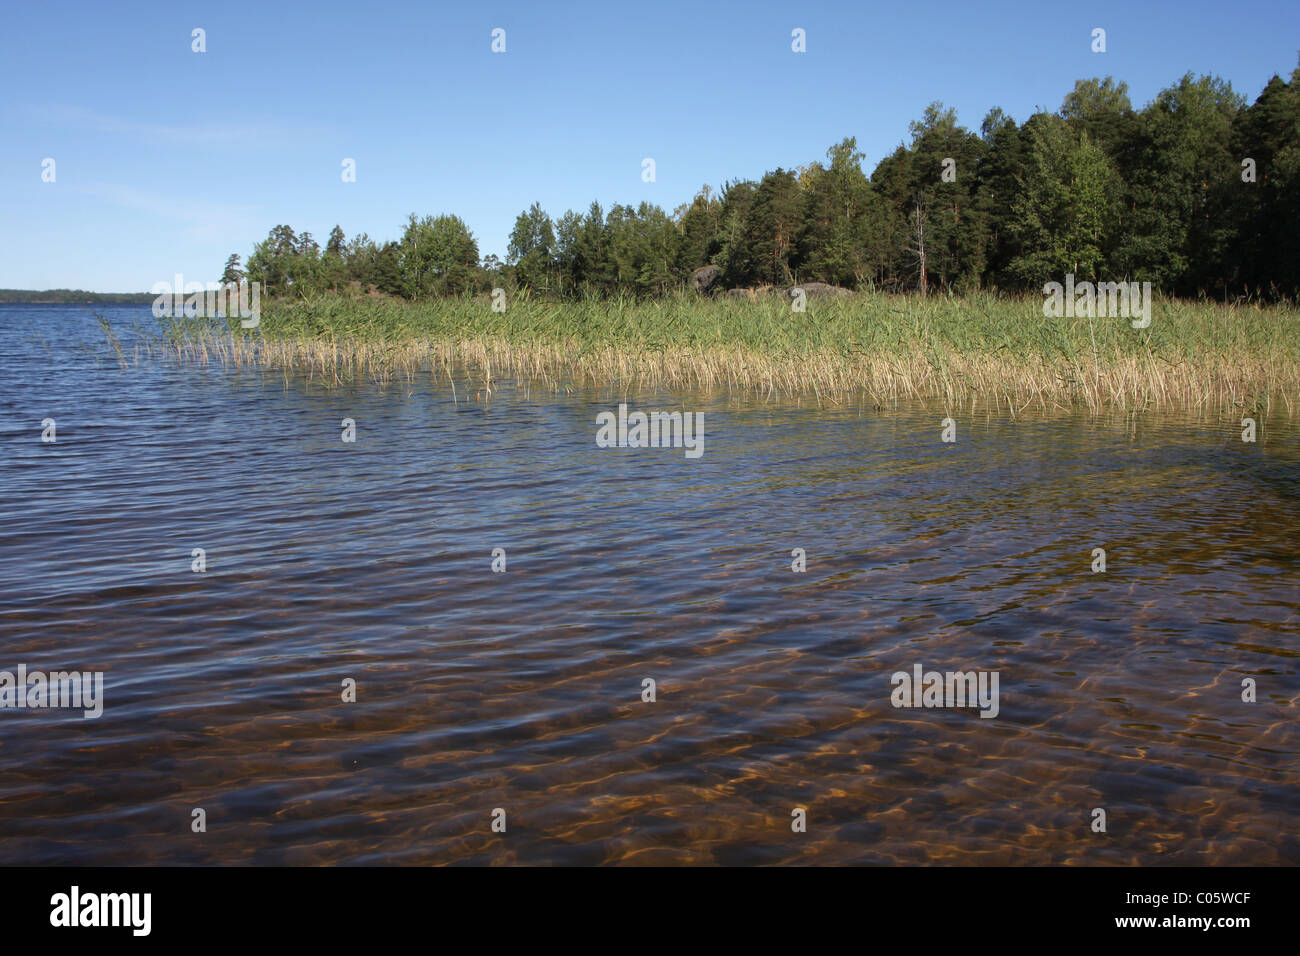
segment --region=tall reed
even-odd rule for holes
[[[1151,405],[1211,408],[1267,408],[1279,402],[1289,411],[1300,397],[1300,311],[1294,306],[1232,306],[1207,302],[1157,301],[1149,328],[1135,330],[1127,318],[1044,318],[1041,298],[977,294],[959,297],[867,294],[808,303],[807,312],[795,312],[783,298],[752,301],[681,296],[662,300],[598,299],[564,302],[519,295],[498,313],[483,296],[421,302],[345,297],[268,304],[254,332],[221,322],[169,329],[179,358],[301,371],[336,378],[436,375],[453,366],[471,371],[487,384],[506,376],[560,386],[565,383],[683,387],[710,386],[825,398],[867,395],[879,403],[911,398],[956,403],[977,399],[996,404],[1141,408]]]

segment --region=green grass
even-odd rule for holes
[[[233,329],[229,347],[239,360],[325,371],[435,368],[451,361],[498,376],[605,381],[614,384],[715,385],[827,396],[864,392],[881,401],[906,397],[958,402],[981,398],[1016,404],[1267,406],[1279,400],[1289,409],[1300,396],[1300,311],[1293,306],[1231,306],[1205,302],[1155,301],[1150,328],[1133,329],[1128,318],[1045,318],[1040,297],[1004,297],[984,293],[962,297],[862,294],[842,299],[811,301],[801,314],[778,296],[756,302],[686,296],[653,301],[625,299],[564,302],[523,296],[510,299],[505,312],[493,312],[486,297],[410,303],[390,299],[343,297],[265,303],[258,330]],[[211,339],[191,328],[176,336],[186,349]]]

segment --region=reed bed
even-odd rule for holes
[[[756,302],[682,296],[661,301],[589,300],[568,303],[519,296],[501,313],[480,297],[424,302],[339,297],[268,305],[256,330],[192,321],[169,328],[167,349],[183,361],[281,369],[336,381],[451,376],[453,368],[477,378],[486,388],[505,377],[558,388],[577,386],[714,388],[839,400],[868,398],[880,404],[912,400],[1040,407],[1249,409],[1267,411],[1279,404],[1290,414],[1300,396],[1300,311],[1294,306],[1227,305],[1207,302],[1156,301],[1150,327],[1134,330],[1128,318],[1044,318],[1040,297],[1011,298],[986,294],[928,298],[866,294],[812,303],[800,314],[779,298]]]

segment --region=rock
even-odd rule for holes
[[[731,289],[726,291],[726,297],[734,299],[744,299],[753,302],[757,302],[758,298],[757,293],[752,289],[742,288]]]
[[[693,288],[697,291],[703,293],[709,293],[717,283],[720,273],[719,268],[715,265],[708,265],[695,270],[691,282]]]
[[[792,297],[797,289],[802,289],[807,299],[832,298],[838,298],[851,295],[851,290],[844,288],[820,282],[807,282],[788,290],[787,296]]]

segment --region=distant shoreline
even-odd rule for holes
[[[104,293],[64,289],[40,290],[0,289],[0,304],[151,304],[157,297],[154,293]]]

